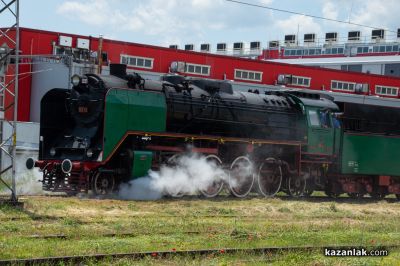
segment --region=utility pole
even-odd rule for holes
[[[2,69],[3,76],[0,80],[0,128],[1,132],[0,149],[1,154],[0,171],[0,182],[4,184],[11,192],[10,199],[13,204],[18,201],[16,190],[16,163],[17,131],[18,98],[19,80],[19,58],[20,48],[19,43],[20,39],[19,30],[19,0],[1,0],[0,7],[0,17],[12,17],[11,25],[0,29],[0,45],[3,49],[0,49],[0,69]],[[4,180],[3,176],[11,171],[11,185]],[[11,134],[5,134],[5,125],[11,126]],[[6,163],[6,157],[10,162],[9,166]]]
[[[97,73],[100,74],[101,74],[102,70],[103,59],[102,55],[103,51],[102,52],[103,44],[103,35],[101,35],[99,36],[98,45],[98,68]]]

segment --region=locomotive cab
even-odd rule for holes
[[[332,156],[336,148],[336,142],[339,142],[335,133],[336,132],[337,122],[333,117],[333,113],[339,111],[338,106],[325,96],[326,97],[321,97],[319,94],[296,91],[290,93],[297,98],[296,100],[302,107],[306,118],[307,130],[307,134],[306,136],[308,145],[304,146],[303,152],[309,156]]]

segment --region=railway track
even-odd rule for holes
[[[399,202],[399,200],[395,198],[376,199],[369,197],[365,197],[358,199],[354,199],[346,196],[335,198],[331,198],[327,196],[322,195],[318,195],[305,197],[293,197],[286,195],[277,195],[272,198],[276,198],[289,201],[298,201],[321,202],[350,202],[354,203],[361,202],[359,203],[385,201],[392,203],[393,202]],[[230,195],[219,195],[213,198],[204,198],[199,195],[188,195],[178,198],[169,197],[165,197],[161,200],[217,200],[238,200],[243,201],[257,198],[262,199],[263,197],[256,195],[250,195],[245,198],[237,198]],[[61,194],[55,194],[57,195],[49,194],[45,194],[41,195],[19,195],[19,199],[40,197],[59,198],[69,198],[78,197],[84,199],[103,199],[124,200],[115,196],[102,197],[90,195],[76,196],[69,196]]]
[[[117,259],[128,258],[134,260],[139,260],[147,257],[158,258],[167,258],[173,256],[187,256],[192,257],[206,255],[217,255],[241,253],[256,254],[266,254],[270,255],[291,252],[309,252],[313,251],[318,252],[324,252],[324,249],[352,249],[381,250],[388,250],[399,249],[400,245],[389,245],[385,246],[306,246],[276,247],[246,248],[237,248],[215,249],[182,250],[155,251],[145,252],[122,253],[104,254],[96,254],[72,256],[49,257],[22,259],[18,259],[0,260],[0,265],[20,265],[57,264],[68,263],[76,264],[91,261],[100,261],[106,259]]]

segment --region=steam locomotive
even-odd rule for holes
[[[40,147],[38,160],[28,159],[27,168],[38,167],[43,173],[43,189],[47,191],[60,191],[72,194],[91,191],[95,194],[109,194],[118,189],[119,184],[146,175],[149,169],[155,169],[188,151],[201,154],[214,163],[227,169],[230,179],[226,182],[214,182],[199,192],[207,197],[215,197],[226,186],[235,197],[245,197],[254,190],[264,197],[272,197],[281,190],[293,196],[309,195],[315,190],[323,190],[332,198],[347,192],[351,197],[359,198],[368,193],[374,197],[381,198],[392,192],[400,199],[400,168],[396,164],[397,153],[400,148],[400,134],[388,136],[375,133],[366,134],[351,128],[357,120],[348,117],[329,96],[298,90],[280,88],[262,93],[258,91],[241,92],[233,90],[230,82],[170,75],[163,76],[160,81],[144,80],[139,74],[126,74],[126,65],[114,64],[110,66],[110,75],[89,74],[72,77],[73,90],[55,88],[49,91],[41,100]],[[244,167],[251,167],[251,172],[240,171]],[[378,153],[380,157],[373,160],[372,154]]]

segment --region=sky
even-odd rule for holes
[[[241,5],[223,0],[20,0],[20,26],[25,27],[69,33],[96,36],[102,35],[106,38],[148,44],[167,46],[171,44],[181,45],[192,43],[198,48],[201,43],[210,43],[215,50],[216,43],[225,42],[229,44],[240,41],[247,44],[252,41],[260,41],[264,48],[271,40],[283,40],[285,34],[293,34],[316,33],[318,38],[324,38],[325,32],[339,32],[339,37],[346,38],[348,30],[361,30],[364,37],[371,35],[371,29],[362,27],[322,20],[300,15],[283,13],[255,7]],[[250,3],[335,19],[396,31],[400,26],[400,21],[397,16],[400,12],[400,0],[242,0]],[[0,28],[11,24],[10,17],[0,14]]]

